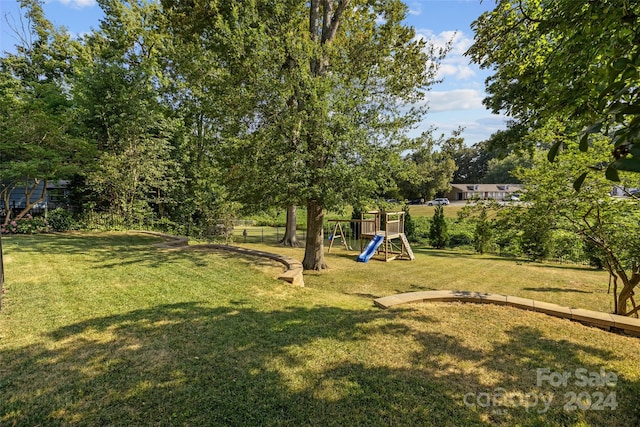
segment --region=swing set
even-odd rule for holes
[[[370,211],[361,214],[361,218],[348,220],[329,220],[329,224],[334,223],[333,231],[329,239],[328,253],[330,252],[336,239],[340,240],[345,249],[349,251],[354,250],[348,243],[342,224],[349,223],[350,230],[354,231],[355,239],[360,241],[360,248],[361,254],[357,261],[366,262],[377,254],[376,259],[387,261],[404,258],[414,261],[415,257],[404,232],[405,212],[390,212]]]

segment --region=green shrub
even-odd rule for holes
[[[481,254],[489,252],[492,242],[493,231],[492,222],[489,220],[486,206],[483,205],[475,221],[474,233],[473,237],[474,247],[477,252]]]
[[[473,247],[474,241],[473,234],[465,230],[459,230],[450,233],[450,240],[449,245],[454,248],[457,247]]]
[[[27,214],[26,216],[20,219],[11,221],[5,226],[0,227],[2,234],[36,234],[49,232],[49,225],[46,219],[42,217],[34,217],[30,214]]]
[[[522,256],[522,251],[520,244],[519,232],[516,227],[512,227],[512,222],[508,216],[504,216],[494,222],[493,235],[493,240],[498,249],[500,255],[517,256]]]
[[[404,232],[408,240],[414,242],[416,241],[416,235],[415,237],[416,227],[414,221],[410,213],[409,205],[403,205],[403,210],[405,214],[404,225]]]
[[[448,227],[450,239],[449,244],[450,248],[456,248],[473,249],[474,229],[473,224],[466,220],[455,219],[448,219]]]
[[[249,219],[253,221],[255,226],[282,227],[286,225],[286,209],[283,214],[283,212],[277,212],[274,210],[270,210],[272,211],[258,213],[250,216]],[[298,212],[297,216],[300,214]]]
[[[532,261],[541,260],[548,258],[551,251],[551,238],[552,234],[548,225],[543,223],[543,220],[533,221],[528,222],[526,220],[521,222],[520,245],[524,254]]]
[[[552,234],[551,249],[551,258],[557,259],[563,261],[579,263],[585,261],[586,255],[585,255],[583,238],[577,234],[569,231],[557,230]]]
[[[429,235],[429,239],[432,246],[438,249],[441,249],[447,247],[449,243],[449,236],[448,231],[447,222],[444,216],[444,211],[442,206],[438,204],[435,208],[433,219],[431,223]]]
[[[51,231],[60,232],[72,230],[77,228],[77,223],[73,218],[71,213],[64,209],[60,208],[56,208],[55,210],[49,212],[47,217],[47,221],[50,227]]]
[[[123,216],[112,213],[106,212],[85,211],[80,222],[80,228],[87,230],[112,231],[123,231],[131,228],[126,225]]]
[[[588,261],[591,266],[595,268],[600,270],[604,269],[605,263],[602,253],[598,247],[591,241],[584,239],[584,247],[585,257]]]
[[[170,234],[184,234],[178,232],[182,228],[175,222],[168,218],[164,217],[154,223],[154,228],[159,231]]]
[[[412,220],[414,228],[413,233],[414,239],[417,241],[421,240],[425,240],[429,238],[429,234],[431,219],[427,217],[413,217]]]

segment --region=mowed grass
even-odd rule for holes
[[[425,204],[423,205],[410,205],[409,210],[410,214],[414,217],[427,217],[432,218],[434,214],[436,206],[429,206]],[[449,205],[443,206],[443,211],[446,218],[458,218],[458,212],[462,210],[465,206],[465,203],[455,203]]]
[[[495,425],[560,425],[627,426],[640,424],[640,340],[513,308],[470,304],[424,303],[384,311],[372,306],[373,297],[420,289],[463,289],[505,293],[581,307],[607,310],[610,296],[606,294],[607,276],[600,272],[564,266],[524,264],[461,253],[416,249],[417,261],[354,263],[356,253],[337,248],[327,255],[330,271],[305,274],[306,288],[296,288],[275,279],[282,266],[267,261],[219,252],[161,250],[152,246],[158,239],[134,234],[106,233],[3,237],[7,283],[0,319],[0,425],[429,425],[440,426]],[[572,376],[565,387],[537,381],[536,369],[574,373],[578,368],[616,373],[615,385],[579,385]],[[584,398],[598,396],[615,396],[603,410],[590,409]],[[254,248],[286,253],[301,260],[303,250],[251,244]],[[581,408],[571,410],[570,393],[582,394]],[[554,397],[546,412],[540,397]],[[487,393],[494,397],[488,404],[484,397]],[[511,399],[495,398],[500,392]]]

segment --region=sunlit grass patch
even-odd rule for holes
[[[426,205],[413,205],[409,206],[409,211],[412,217],[428,217],[432,218],[434,214],[436,206],[430,206]],[[458,218],[458,213],[462,210],[465,205],[463,204],[456,204],[452,205],[447,205],[443,206],[444,214],[446,218]]]

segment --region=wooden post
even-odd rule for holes
[[[334,242],[335,237],[338,227],[339,222],[336,221],[336,224],[333,229],[332,233],[330,237],[328,250],[329,254],[333,245],[333,240]],[[331,220],[328,221],[331,222]]]
[[[346,250],[350,250],[340,220],[329,220],[328,222],[333,222],[335,221],[335,225],[333,229],[329,243],[328,252],[330,252],[333,245],[334,240],[338,237],[342,240],[342,244]]]

